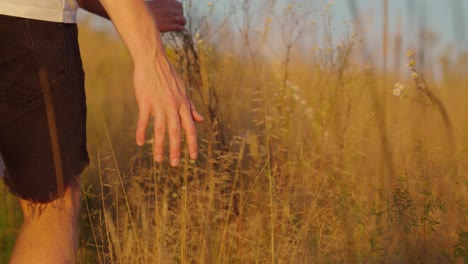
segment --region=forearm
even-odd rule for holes
[[[109,15],[107,13],[105,9],[99,0],[78,0],[78,5],[83,9],[87,11],[107,19],[109,19]]]
[[[171,165],[178,166],[180,162],[181,129],[183,129],[187,142],[190,159],[196,159],[198,149],[196,132],[194,121],[200,122],[204,119],[195,109],[187,95],[184,83],[170,64],[165,54],[160,34],[156,20],[152,16],[149,7],[143,0],[100,0],[103,6],[113,22],[131,55],[134,63],[133,83],[135,95],[139,110],[139,115],[136,130],[136,143],[141,146],[145,143],[146,131],[151,115],[154,119],[154,126],[153,152],[155,161],[159,162],[163,161],[165,131],[168,130],[169,142],[169,153]],[[175,1],[176,5],[181,8],[181,4]],[[176,16],[184,15],[175,13]]]
[[[135,64],[139,64],[145,62],[157,60],[161,58],[165,58],[164,48],[162,42],[159,30],[157,26],[156,21],[152,16],[152,14],[143,0],[121,0],[117,2],[114,0],[101,0],[102,5],[114,24],[131,55]]]

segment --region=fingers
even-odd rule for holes
[[[183,4],[181,2],[174,0],[172,1],[171,2],[172,6],[179,8],[183,8]]]
[[[171,166],[175,167],[179,165],[180,161],[181,135],[181,126],[184,130],[190,158],[194,160],[197,158],[198,153],[197,138],[196,129],[193,121],[191,107],[191,103],[187,102],[180,105],[178,112],[174,112],[167,117],[168,132],[169,136],[170,150],[170,162]],[[163,144],[163,140],[157,144]],[[197,113],[202,119],[202,117]]]
[[[166,18],[171,16],[176,17],[174,16],[179,16],[183,17],[184,15],[184,11],[182,6],[179,2],[175,1],[171,1],[170,0],[169,5],[163,5],[163,3],[153,2],[149,2],[149,4],[151,8],[155,14],[160,16],[161,18],[166,17]]]
[[[165,120],[166,122],[164,115],[160,113],[162,112],[158,112],[155,114],[154,121],[154,141],[153,150],[154,160],[157,162],[163,162],[164,150],[165,128]]]
[[[171,20],[176,23],[180,25],[186,25],[187,22],[185,16],[184,18],[184,13],[182,8],[174,7],[172,10],[172,16]]]
[[[191,114],[192,114],[193,120],[194,120],[199,123],[203,122],[204,120],[203,116],[195,110],[193,110]]]
[[[203,116],[197,111],[194,104],[190,101],[190,108],[192,109],[190,109],[193,120],[194,120],[199,123],[203,122],[204,120]]]
[[[188,23],[187,22],[184,16],[182,15],[178,16],[176,16],[176,19],[175,17],[177,23],[180,25],[184,26]]]
[[[193,121],[202,122],[203,118],[195,109],[195,107],[191,101],[187,101],[187,103],[182,103],[178,109],[178,112],[175,107],[167,116],[164,116],[163,112],[155,110],[151,111],[149,107],[141,106],[140,109],[136,132],[136,141],[139,146],[143,146],[145,142],[145,134],[151,113],[154,113],[154,141],[153,150],[154,160],[157,162],[162,162],[164,158],[164,144],[166,128],[166,121],[169,138],[169,142],[170,148],[169,153],[171,166],[175,167],[179,165],[180,161],[181,141],[181,126],[184,130],[189,153],[189,157],[193,160],[197,158],[198,152],[196,128]]]
[[[181,25],[177,24],[170,24],[168,25],[160,25],[159,28],[160,32],[166,32],[177,31],[181,31],[185,30],[185,27]]]
[[[164,28],[166,28],[172,24],[182,25],[186,25],[187,22],[184,16],[184,12],[183,8],[182,3],[174,0],[167,1],[158,1],[151,1],[147,3],[154,14],[158,24]]]
[[[145,134],[149,119],[150,113],[150,108],[145,106],[141,106],[139,111],[139,115],[137,123],[136,134],[136,142],[139,146],[143,146],[145,142]]]
[[[183,6],[182,2],[181,2],[178,0],[151,0],[153,1],[148,1],[160,6],[162,6],[168,4],[172,6],[176,6],[181,7]]]
[[[186,139],[190,158],[194,160],[197,158],[198,151],[197,140],[196,130],[195,126],[193,122],[191,110],[190,111],[189,105],[182,105],[179,111],[179,113],[181,120],[181,124],[185,132]]]
[[[171,166],[175,167],[179,165],[180,161],[180,144],[181,138],[180,140],[181,135],[180,122],[179,114],[176,112],[172,112],[167,118],[168,131],[169,137],[170,151],[169,149],[170,162]]]
[[[185,26],[187,22],[184,16],[172,15],[172,16],[164,18],[159,17],[158,24],[158,28],[160,32],[181,31],[185,30],[184,24]]]

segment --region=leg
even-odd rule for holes
[[[9,36],[0,46],[0,149],[6,169],[4,180],[11,193],[19,197],[24,215],[24,221],[10,263],[73,263],[76,236],[77,219],[80,207],[80,185],[76,178],[86,167],[89,161],[86,149],[86,108],[84,88],[84,76],[78,46],[76,25],[19,18],[0,15],[0,36]],[[68,187],[63,190],[63,183]]]
[[[63,264],[74,263],[74,255],[77,248],[77,222],[80,209],[81,198],[80,185],[79,181],[74,181],[66,190],[64,196],[48,203],[42,204],[37,203],[33,204],[29,201],[25,200],[20,200],[24,216],[24,221],[17,240],[10,260],[10,264],[19,264],[34,263],[38,264],[47,263],[52,263]]]

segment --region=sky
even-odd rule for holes
[[[399,71],[400,66],[403,71],[402,62],[406,61],[406,50],[424,51],[425,65],[432,67],[432,62],[438,62],[439,55],[450,49],[452,59],[456,59],[459,51],[468,51],[468,0],[388,0],[388,27],[389,31],[388,64],[393,65],[393,70]],[[304,49],[314,45],[320,45],[323,37],[323,21],[322,16],[324,6],[332,1],[333,5],[330,9],[332,20],[332,33],[335,44],[344,38],[346,30],[350,30],[350,25],[344,25],[342,21],[355,22],[357,16],[361,23],[360,35],[363,39],[375,65],[381,65],[382,59],[381,55],[383,24],[383,4],[385,0],[184,0],[193,2],[198,13],[207,13],[209,9],[208,2],[213,2],[214,16],[220,21],[227,12],[228,6],[235,5],[238,9],[243,1],[247,1],[258,8],[253,14],[258,24],[254,24],[251,28],[262,28],[268,11],[261,9],[262,3],[276,2],[276,13],[281,14],[283,8],[291,3],[301,3],[303,11],[309,13],[308,19],[317,20],[315,34],[308,34],[308,39],[304,40],[301,44]],[[276,39],[279,35],[277,28],[276,33],[271,41],[272,55],[276,49],[280,51],[285,49],[277,48],[280,42]],[[111,24],[99,19],[93,19],[95,26],[111,30]],[[401,41],[401,47],[399,55],[395,53],[396,47],[395,37],[400,31]],[[421,37],[421,28],[428,30],[433,38],[432,42]],[[351,12],[351,2],[354,2],[356,13]],[[272,23],[272,27],[281,27],[281,22]],[[228,51],[235,43],[226,43]],[[436,68],[431,70],[438,72]]]
[[[468,25],[466,25],[468,12],[468,2],[465,0],[388,0],[389,14],[389,26],[390,32],[396,32],[399,18],[401,18],[401,31],[404,36],[418,36],[419,29],[424,25],[439,36],[444,44],[450,44],[457,48],[463,49],[468,47],[467,41],[468,29]],[[382,29],[383,17],[383,0],[355,0],[358,11],[361,14],[373,16],[375,25],[366,25],[371,29],[373,34]],[[336,15],[336,19],[349,19],[352,17],[349,6],[348,0],[335,0],[334,4]]]
[[[425,70],[439,76],[441,66],[437,64],[441,55],[451,49],[450,58],[456,61],[458,52],[468,51],[468,1],[464,0],[388,0],[388,23],[389,35],[388,62],[387,67],[392,67],[394,71],[405,72],[406,59],[406,51],[413,50],[420,54],[424,53],[424,59],[420,58]],[[382,46],[384,17],[383,12],[384,0],[354,0],[357,12],[360,18],[362,27],[366,32],[364,39],[367,46],[373,50],[373,54],[381,54]],[[334,0],[332,11],[334,15],[334,22],[337,26],[335,32],[337,36],[342,35],[343,28],[338,26],[342,20],[354,21],[355,16],[351,10],[349,0]],[[399,54],[395,54],[394,50],[396,46],[394,40],[399,31],[401,38],[401,49]],[[422,28],[429,30],[434,38],[433,42],[421,37]],[[373,56],[374,63],[381,65],[383,57]],[[321,1],[307,0],[317,2]]]
[[[400,20],[402,32],[404,36],[416,36],[419,31],[420,25],[425,25],[438,35],[443,43],[450,44],[462,49],[468,47],[468,9],[468,1],[464,0],[388,0],[389,12],[389,25],[390,33],[397,31],[398,20]],[[382,9],[384,0],[354,0],[359,16],[367,18],[363,21],[363,25],[369,35],[376,35],[381,31],[383,22],[382,15]],[[351,13],[349,4],[352,0],[334,0],[332,9],[333,17],[333,23],[337,26],[335,34],[341,34],[340,25],[342,21],[352,21],[354,16]],[[297,1],[283,0],[278,0],[278,6],[285,6],[289,3],[301,3],[315,10],[320,10],[324,3],[330,1],[318,0],[301,0]],[[196,4],[206,7],[209,0],[191,0]],[[220,5],[236,1],[240,2],[244,0],[218,0]],[[96,26],[103,26],[108,28],[109,24],[97,19]],[[270,0],[249,0],[253,2],[272,1]]]

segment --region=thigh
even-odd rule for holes
[[[58,197],[60,186],[67,186],[88,165],[88,157],[86,149],[86,107],[84,89],[84,78],[77,40],[77,29],[75,25],[0,16],[0,35],[3,41],[0,45],[0,117],[0,148],[6,168],[5,182],[13,194],[23,199],[39,202],[48,202]],[[14,37],[3,40],[3,36],[8,36],[16,32]]]

